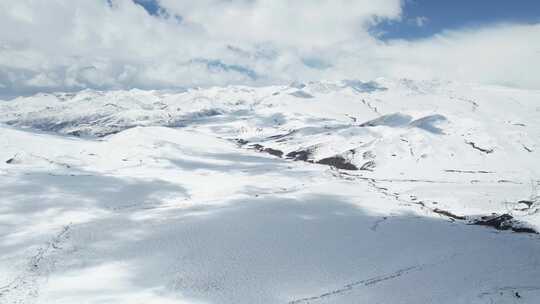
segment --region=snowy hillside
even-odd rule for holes
[[[301,83],[259,88],[234,86],[182,91],[83,91],[76,93],[37,94],[0,103],[0,303],[473,303],[538,303],[540,299],[540,162],[540,91],[436,82],[380,79],[369,82],[354,81]]]

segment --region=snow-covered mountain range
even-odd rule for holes
[[[47,93],[0,102],[0,286],[0,303],[354,303],[537,303],[540,299],[540,119],[540,92],[501,87],[472,85],[449,82],[378,79],[370,82],[357,81],[294,83],[286,86],[254,87],[233,86],[179,91],[83,91],[75,93]]]

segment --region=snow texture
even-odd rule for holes
[[[499,87],[402,80],[379,79],[369,82],[353,81],[296,83],[290,86],[252,87],[233,86],[181,91],[83,91],[76,93],[41,94],[0,102],[0,303],[496,303],[540,303],[540,163],[540,92]]]

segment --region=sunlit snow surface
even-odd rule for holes
[[[258,88],[240,87],[193,89],[183,92],[149,91],[84,91],[77,93],[41,94],[0,103],[0,303],[540,303],[540,238],[537,234],[515,232],[471,224],[478,218],[495,214],[512,216],[513,227],[540,231],[540,92],[449,83],[381,79],[376,82],[322,82]]]

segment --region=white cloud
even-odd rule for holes
[[[307,48],[328,46],[338,42],[354,39],[363,39],[367,38],[366,26],[374,22],[374,18],[398,18],[401,11],[401,4],[399,0],[298,0],[294,1],[282,0],[215,0],[193,1],[160,0],[161,4],[170,11],[182,16],[188,22],[200,25],[208,33],[209,37],[242,43],[263,43],[270,42],[276,45]]]
[[[281,83],[296,80],[356,78],[367,79],[382,76],[420,78],[446,78],[463,81],[507,84],[540,89],[540,75],[534,71],[540,69],[540,25],[507,25],[448,32],[420,41],[398,41],[382,42],[369,34],[369,28],[381,20],[401,20],[401,0],[294,0],[160,0],[160,4],[169,13],[159,17],[151,16],[140,6],[129,0],[113,0],[113,7],[109,7],[106,0],[60,0],[40,1],[30,0],[0,1],[0,95],[24,94],[44,90],[71,90],[85,88],[166,88],[186,86]]]
[[[424,16],[420,16],[413,19],[412,20],[414,24],[418,27],[422,27],[426,25],[426,24],[429,20],[430,19]]]
[[[392,75],[402,74],[414,78],[427,78],[432,77],[464,81],[499,84],[519,87],[540,89],[540,74],[536,72],[540,67],[540,24],[534,25],[518,25],[502,24],[486,28],[446,32],[429,39],[415,42],[397,41],[381,49],[384,55],[392,59],[392,70],[386,71]]]

